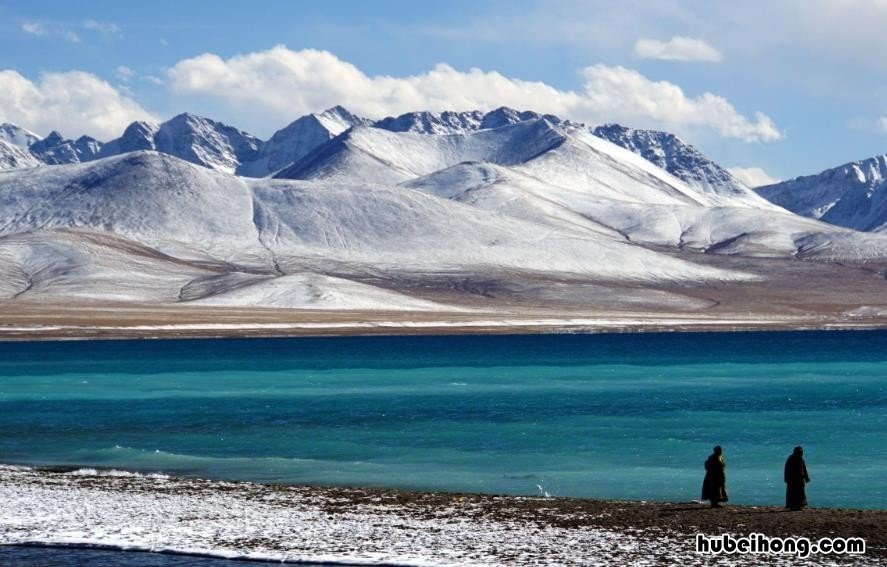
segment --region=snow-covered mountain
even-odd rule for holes
[[[566,129],[550,126],[563,134],[564,140],[553,148],[512,167],[479,162],[462,162],[428,175],[403,182],[403,186],[499,213],[564,229],[591,231],[612,235],[636,243],[712,253],[754,256],[806,256],[862,258],[883,256],[887,251],[887,239],[868,239],[863,235],[799,217],[753,196],[711,194],[684,183],[635,154],[592,135],[582,128]]]
[[[157,150],[154,138],[160,127],[152,122],[138,121],[132,123],[126,128],[121,136],[104,144],[98,157],[103,158],[141,150]]]
[[[444,113],[417,112],[373,123],[338,107],[300,118],[264,142],[238,129],[186,113],[161,124],[133,122],[118,139],[103,144],[85,137],[71,141],[54,132],[44,140],[8,124],[0,133],[0,235],[0,299],[34,300],[71,298],[229,306],[433,310],[454,308],[414,292],[436,286],[459,289],[488,280],[523,279],[542,289],[551,282],[581,281],[610,287],[655,290],[682,305],[708,304],[698,297],[673,299],[674,288],[763,280],[772,263],[752,274],[744,269],[758,262],[795,262],[795,258],[848,262],[887,261],[887,234],[866,234],[793,214],[749,190],[693,148],[670,134],[608,126],[595,129],[554,117],[502,108],[490,112]],[[866,214],[883,199],[884,160],[851,164],[868,200],[856,201]],[[456,278],[468,283],[440,283],[442,278]],[[827,211],[841,210],[840,200]]]
[[[266,142],[262,146],[255,160],[242,163],[237,170],[237,174],[252,177],[262,177],[275,173],[281,169],[301,159],[315,149],[353,126],[371,124],[370,120],[356,116],[339,105],[318,114],[310,114],[302,117],[277,132]]]
[[[301,160],[277,174],[278,178],[303,179],[342,180],[352,182],[363,180],[379,183],[395,184],[442,169],[463,161],[480,161],[506,165],[515,165],[553,148],[564,141],[564,135],[543,120],[521,123],[494,130],[480,130],[462,134],[432,135],[409,132],[393,132],[373,127],[355,127],[334,138]]]
[[[707,193],[753,199],[756,194],[724,169],[696,149],[673,134],[661,131],[632,129],[618,124],[608,124],[594,127],[593,134],[633,152],[689,184]]]
[[[306,286],[331,285],[343,295],[355,290],[376,308],[387,301],[398,304],[397,296],[340,281],[371,269],[373,273],[509,272],[580,275],[606,280],[636,282],[742,280],[746,274],[699,265],[633,244],[618,235],[564,224],[553,225],[498,212],[404,187],[310,181],[254,180],[206,169],[157,152],[134,152],[89,163],[0,172],[0,271],[8,281],[7,297],[30,295],[125,298],[144,292],[150,300],[302,306],[307,300]],[[309,274],[335,269],[340,280],[326,280]],[[122,287],[113,285],[116,277],[127,283]]]
[[[10,123],[2,123],[0,126],[0,140],[18,148],[27,150],[32,144],[40,140],[40,137],[34,133],[26,129]]]
[[[76,140],[65,139],[59,132],[53,131],[46,138],[33,142],[29,147],[30,153],[43,163],[49,165],[54,165],[85,162],[94,160],[98,157],[103,145],[100,141],[88,136],[82,136]]]
[[[108,142],[101,153],[102,158],[130,151],[149,149],[175,156],[190,162],[206,167],[232,173],[243,163],[257,159],[263,142],[252,135],[222,123],[188,113],[184,113],[158,125],[142,122],[132,123],[120,138]]]
[[[276,173],[298,162],[325,143],[354,126],[372,127],[393,132],[405,132],[430,135],[464,134],[543,119],[550,124],[573,129],[585,128],[582,124],[562,120],[556,116],[502,107],[485,113],[480,111],[448,112],[412,112],[375,121],[357,116],[339,105],[320,113],[303,116],[277,132],[266,142],[230,126],[190,114],[183,114],[159,125],[143,122],[132,123],[120,137],[104,144],[88,137],[82,137],[76,141],[65,140],[55,132],[42,141],[35,135],[13,125],[0,126],[0,136],[23,148],[38,144],[34,153],[42,163],[52,164],[81,162],[138,150],[156,150],[207,167],[250,177],[262,177]],[[614,124],[593,129],[595,134],[630,150],[701,190],[728,195],[748,194],[748,190],[727,172],[689,145],[669,133],[629,129]]]
[[[395,132],[410,132],[428,134],[448,134],[460,132],[466,132],[480,129],[485,114],[479,111],[459,112],[446,111],[441,113],[424,111],[407,113],[394,117],[388,117],[373,123],[375,127]]]
[[[0,138],[0,170],[33,167],[40,165],[42,163],[26,149],[23,149]]]
[[[881,155],[864,160],[849,163],[827,170],[815,175],[801,177],[770,185],[757,188],[757,192],[770,201],[800,215],[821,220],[836,225],[863,231],[887,232],[887,155]]]
[[[560,124],[564,121],[554,115],[544,115],[530,111],[519,111],[506,107],[501,107],[486,113],[479,111],[469,111],[457,112],[453,111],[435,112],[424,111],[406,113],[396,117],[388,117],[369,124],[374,127],[395,132],[409,132],[427,134],[446,134],[465,133],[483,129],[498,128],[516,123],[544,118],[552,124]]]
[[[154,137],[156,148],[160,151],[206,167],[233,173],[240,164],[257,158],[262,142],[252,135],[227,125],[205,118],[186,113],[177,116],[161,124]]]

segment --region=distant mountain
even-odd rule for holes
[[[83,163],[136,151],[151,150],[171,155],[201,166],[242,176],[335,181],[369,181],[388,185],[407,182],[467,162],[510,167],[550,185],[591,188],[598,197],[663,204],[662,195],[708,206],[749,207],[777,211],[781,206],[808,217],[859,230],[883,230],[887,222],[884,201],[885,156],[848,164],[822,173],[752,190],[691,145],[669,132],[633,129],[613,123],[592,128],[553,116],[501,107],[491,111],[438,112],[418,111],[373,121],[338,106],[297,119],[265,141],[224,123],[186,113],[159,124],[134,121],[119,138],[103,143],[86,135],[71,141],[55,131],[43,139],[26,129],[7,123],[0,125],[0,168]],[[614,159],[611,149],[593,140],[606,140],[656,167],[649,169],[623,154]],[[601,169],[601,160],[614,160],[615,167]],[[622,167],[631,162],[630,175]],[[663,171],[682,183],[676,185]]]
[[[390,186],[395,184],[499,214],[562,230],[588,232],[641,244],[725,254],[760,256],[841,256],[854,257],[887,253],[887,240],[873,246],[855,233],[793,215],[746,189],[738,192],[712,192],[684,182],[637,154],[609,142],[574,124],[554,125],[545,118],[536,118],[497,128],[439,135],[410,132],[392,132],[372,127],[355,127],[326,143],[301,160],[276,174],[278,178],[320,182],[325,186],[371,183]]]
[[[543,224],[407,188],[362,183],[329,185],[314,182],[243,178],[200,167],[157,152],[133,152],[87,163],[5,172],[0,178],[0,289],[6,299],[20,296],[166,302],[199,301],[214,304],[304,307],[340,304],[358,309],[364,300],[367,308],[430,308],[398,294],[349,283],[351,277],[371,271],[437,274],[458,269],[467,273],[522,272],[590,277],[637,282],[743,280],[745,274],[696,264],[627,242],[621,237],[566,224]],[[310,276],[314,271],[338,273],[332,280]]]
[[[475,111],[453,112],[454,111],[434,112],[424,111],[406,113],[396,117],[390,117],[371,123],[374,127],[395,132],[407,132],[427,134],[447,134],[464,133],[484,129],[492,129],[522,122],[544,118],[553,124],[561,124],[562,120],[552,115],[544,115],[530,111],[518,111],[505,106],[486,113]]]
[[[716,291],[734,281],[794,302],[794,286],[767,291],[770,269],[793,275],[799,258],[848,262],[887,259],[887,235],[862,233],[794,215],[747,191],[724,191],[685,181],[642,156],[642,137],[630,150],[595,135],[583,125],[506,109],[436,122],[443,114],[412,113],[407,131],[386,130],[338,108],[299,119],[266,142],[218,122],[185,114],[162,124],[134,123],[119,138],[104,145],[98,153],[120,153],[80,163],[21,169],[39,163],[32,153],[0,139],[0,160],[14,161],[14,169],[0,173],[0,301],[114,301],[324,309],[439,310],[441,301],[486,308],[488,298],[532,297],[561,302],[563,289],[572,289],[571,305],[627,305],[624,298],[642,293],[652,310],[666,303],[697,310],[721,301]],[[45,157],[75,144],[53,135],[30,143]],[[232,172],[257,163],[251,174],[273,173],[274,177],[249,178]],[[428,130],[446,123],[443,134]]]
[[[2,123],[0,126],[0,140],[18,148],[26,150],[34,143],[40,140],[39,136],[26,129],[10,123]]]
[[[233,173],[240,164],[257,158],[263,142],[252,135],[227,125],[205,118],[186,113],[177,116],[161,124],[154,137],[156,148],[160,151],[206,167]]]
[[[564,121],[553,115],[548,114],[544,115],[531,111],[519,111],[506,107],[500,107],[484,115],[480,124],[480,128],[485,129],[497,128],[508,125],[531,120],[536,120],[544,118],[551,124],[560,124]]]
[[[755,193],[734,177],[726,170],[700,152],[694,147],[673,134],[661,131],[632,129],[618,124],[607,124],[593,128],[593,134],[633,152],[682,180],[706,193],[755,199]]]
[[[425,111],[406,113],[396,117],[387,117],[372,124],[377,128],[397,132],[409,132],[427,134],[445,134],[472,131],[480,128],[484,115],[481,111],[459,112],[432,112]]]
[[[864,160],[849,163],[809,176],[805,176],[757,188],[757,192],[770,201],[800,215],[818,219],[836,225],[864,231],[887,232],[887,155],[881,155]]]
[[[41,162],[48,165],[54,165],[85,162],[95,160],[100,153],[103,145],[100,141],[88,136],[82,136],[76,140],[65,139],[59,132],[53,131],[45,138],[30,144],[29,151]]]
[[[3,139],[0,139],[0,170],[33,167],[41,165],[41,162],[28,151],[10,143]]]
[[[261,140],[247,133],[222,123],[188,113],[184,113],[158,125],[146,122],[134,122],[127,127],[122,136],[105,144],[100,154],[103,158],[127,152],[142,150],[154,150],[181,158],[192,163],[213,169],[233,173],[242,162],[255,160],[263,144]]]
[[[157,150],[154,138],[160,127],[153,123],[142,121],[138,121],[130,124],[119,138],[110,141],[104,144],[100,152],[99,157],[103,158],[118,155],[129,152],[143,150]]]
[[[515,165],[553,148],[565,140],[564,134],[543,120],[536,120],[493,130],[478,130],[461,134],[433,135],[411,132],[393,132],[374,127],[358,127],[350,129],[276,175],[277,178],[356,182],[362,180],[378,183],[395,184],[451,166],[464,161],[480,161],[504,165]]]
[[[353,126],[372,124],[370,120],[356,116],[339,105],[318,114],[310,114],[300,118],[278,131],[266,142],[262,146],[255,160],[242,163],[237,170],[237,174],[252,177],[263,177],[273,173],[301,159],[316,148]]]

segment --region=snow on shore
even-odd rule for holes
[[[0,543],[40,542],[58,544],[97,544],[156,551],[171,550],[231,557],[375,564],[438,565],[467,564],[479,565],[500,564],[506,556],[518,563],[564,565],[583,558],[603,561],[627,554],[638,559],[656,556],[656,549],[668,541],[677,553],[687,545],[666,537],[660,541],[646,541],[637,537],[601,530],[570,530],[475,518],[476,509],[463,509],[456,498],[448,509],[430,510],[408,505],[368,504],[341,507],[322,491],[300,487],[269,489],[260,485],[120,475],[90,476],[87,471],[74,475],[51,475],[24,468],[0,466],[0,499],[6,503],[0,511]]]
[[[72,473],[50,473],[26,467],[0,466],[0,544],[31,543],[108,546],[129,549],[207,554],[222,557],[357,564],[440,565],[549,565],[662,564],[711,565],[713,557],[694,554],[692,535],[654,528],[611,530],[588,525],[577,512],[558,512],[550,515],[558,521],[540,521],[540,515],[524,514],[525,510],[545,511],[548,499],[516,497],[484,497],[232,483],[81,469]],[[833,558],[811,558],[814,564],[832,564]],[[794,557],[784,557],[772,564],[793,564]],[[745,562],[751,564],[762,558],[749,555]],[[724,564],[741,564],[736,558]]]

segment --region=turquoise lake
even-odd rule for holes
[[[698,499],[705,460],[716,443],[724,446],[731,503],[783,505],[782,466],[794,446],[803,444],[811,480],[808,491],[811,506],[887,508],[887,390],[887,331],[837,331],[500,336],[36,342],[0,342],[0,462],[34,465],[100,466],[203,477],[307,484],[379,486],[414,489],[673,501]]]

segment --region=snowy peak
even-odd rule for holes
[[[227,125],[185,112],[161,124],[153,139],[157,150],[202,166],[233,173],[240,163],[257,159],[262,142],[252,135]]]
[[[145,150],[154,150],[171,155],[202,166],[233,173],[242,162],[255,160],[262,145],[261,141],[252,135],[222,123],[188,113],[182,113],[159,125],[146,122],[134,122],[127,127],[122,136],[105,144],[100,153],[100,157],[108,157],[134,151]]]
[[[651,130],[636,130],[617,124],[604,124],[593,129],[593,134],[635,153],[687,183],[707,193],[733,197],[747,198],[756,201],[755,194],[725,170],[696,149],[671,133]]]
[[[147,150],[152,150],[156,149],[154,137],[160,127],[156,124],[142,121],[138,121],[130,124],[124,131],[121,137],[106,143],[100,152],[100,157],[108,157],[134,151]]]
[[[357,127],[350,129],[276,175],[278,178],[301,179],[319,179],[354,182],[370,182],[386,184],[397,184],[466,161],[488,162],[503,165],[517,165],[558,146],[565,140],[565,134],[546,121],[539,119],[496,129],[441,135],[430,135],[413,132],[395,132],[374,127]]]
[[[53,131],[46,138],[33,143],[30,147],[30,152],[44,164],[55,165],[86,162],[96,159],[100,154],[103,144],[94,138],[85,135],[75,140],[65,139],[58,131]]]
[[[472,131],[479,129],[484,116],[480,111],[462,112],[445,111],[440,113],[425,111],[406,113],[396,117],[390,117],[377,121],[373,126],[394,132],[409,132],[427,134],[448,134]]]
[[[34,133],[26,129],[10,123],[2,123],[0,126],[0,141],[4,141],[8,144],[21,149],[27,150],[31,145],[40,140],[40,137]]]
[[[469,132],[486,129],[493,129],[534,120],[545,119],[550,123],[556,125],[565,122],[553,115],[544,115],[531,111],[520,111],[506,107],[501,107],[490,112],[472,111],[457,112],[453,111],[435,112],[422,111],[406,113],[396,117],[390,117],[377,121],[373,125],[378,128],[396,132],[409,132],[427,134],[449,134]]]
[[[479,128],[486,129],[497,128],[522,122],[544,118],[552,124],[560,124],[562,121],[557,117],[553,115],[544,115],[531,111],[520,111],[504,106],[489,112],[483,116]]]
[[[797,214],[817,219],[837,225],[864,231],[887,231],[887,155],[880,155],[868,159],[849,163],[809,176],[804,176],[755,189],[761,196]]]
[[[370,120],[354,115],[339,105],[320,113],[303,116],[277,132],[263,145],[256,159],[242,164],[237,170],[237,174],[252,177],[262,177],[272,174],[305,157],[312,151],[353,126],[371,124]]]
[[[337,135],[354,126],[361,125],[368,125],[372,124],[372,120],[355,115],[340,105],[337,105],[318,114],[312,114],[308,117],[313,117],[318,123],[330,132],[333,136]]]
[[[0,170],[40,166],[40,161],[25,149],[19,147],[8,142],[4,139],[0,139]]]

